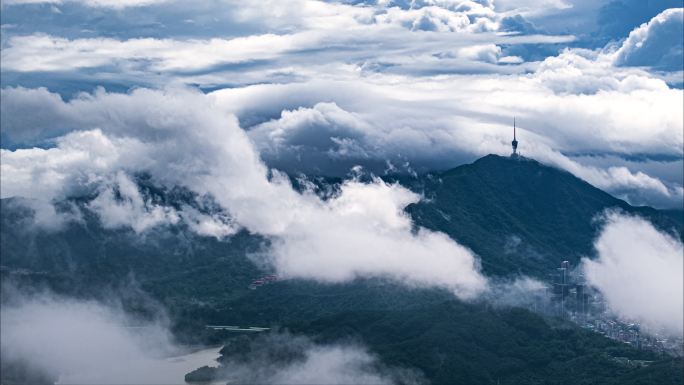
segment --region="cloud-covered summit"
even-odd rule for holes
[[[396,184],[388,184],[378,179],[365,183],[352,179],[343,183],[338,194],[324,200],[311,191],[297,192],[287,177],[263,164],[250,140],[233,115],[224,111],[212,97],[188,89],[170,89],[163,91],[140,89],[128,94],[104,93],[84,96],[67,104],[61,102],[56,106],[68,120],[64,124],[80,129],[58,137],[55,147],[2,150],[1,197],[25,197],[47,205],[71,196],[96,196],[89,204],[90,209],[97,213],[105,227],[130,227],[140,232],[150,227],[186,220],[193,230],[205,235],[226,236],[240,227],[270,239],[272,245],[267,254],[268,262],[284,277],[317,279],[326,282],[344,282],[360,277],[386,277],[417,287],[435,286],[450,290],[460,297],[469,298],[486,289],[488,282],[480,272],[479,261],[473,253],[444,234],[414,227],[404,208],[421,197]],[[191,210],[178,210],[144,200],[130,176],[137,173],[146,173],[164,187],[183,186],[200,197],[212,197],[229,217],[206,216]]]

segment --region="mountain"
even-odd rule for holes
[[[160,303],[168,312],[176,338],[187,343],[223,343],[232,339],[230,334],[206,330],[205,324],[248,325],[285,328],[323,342],[359,341],[388,365],[417,369],[433,384],[599,384],[652,383],[681,384],[682,360],[636,349],[560,320],[541,316],[520,308],[494,307],[486,302],[464,303],[447,291],[435,289],[419,290],[381,279],[359,279],[349,283],[329,285],[301,280],[278,281],[251,291],[248,287],[254,278],[273,273],[254,263],[248,255],[263,250],[269,240],[243,231],[224,241],[196,235],[182,224],[150,229],[140,235],[129,229],[104,229],[95,215],[86,209],[88,196],[70,201],[84,210],[83,222],[70,224],[58,232],[39,231],[26,225],[24,209],[13,198],[0,201],[0,248],[3,282],[13,281],[21,287],[47,287],[61,294],[84,298],[106,298],[114,293],[121,296],[124,308],[142,315],[152,314]],[[650,208],[633,207],[560,170],[526,159],[513,159],[490,155],[470,164],[440,173],[427,174],[416,178],[392,178],[425,195],[425,200],[406,208],[417,224],[447,233],[479,254],[486,274],[505,275],[523,273],[544,277],[564,258],[575,262],[581,255],[590,255],[598,227],[592,219],[609,207],[648,217],[661,228],[682,233],[682,218]],[[188,198],[187,193],[162,189],[145,177],[137,181],[143,194],[158,202],[180,208]],[[647,368],[627,366],[615,357],[655,362]],[[336,181],[317,179],[318,185],[325,186]],[[3,297],[13,294],[3,286]]]
[[[406,178],[398,179],[427,198],[406,208],[416,223],[431,229],[441,231],[474,251],[482,258],[483,270],[487,273],[497,275],[520,273],[545,278],[545,274],[566,259],[575,265],[582,256],[594,255],[593,242],[600,228],[599,216],[607,210],[616,210],[644,217],[661,229],[680,238],[684,237],[684,214],[680,211],[661,211],[648,207],[635,207],[597,188],[565,171],[542,164],[529,158],[488,155],[472,163],[439,173],[428,174],[416,180]]]
[[[662,211],[647,207],[635,207],[595,187],[565,171],[544,165],[531,159],[519,157],[515,158],[488,155],[472,163],[443,172],[420,175],[416,178],[388,176],[387,181],[396,181],[423,195],[425,199],[408,206],[406,210],[416,224],[445,233],[480,255],[485,273],[497,275],[526,274],[543,278],[563,260],[575,263],[583,256],[593,256],[593,242],[600,229],[600,221],[595,220],[606,210],[618,210],[647,218],[663,230],[684,239],[684,213],[680,211]],[[26,218],[30,213],[17,198],[0,199],[0,221],[3,236],[0,240],[3,266],[74,276],[84,269],[84,273],[101,275],[100,280],[112,274],[134,273],[161,281],[178,269],[188,275],[197,263],[219,260],[231,264],[231,270],[245,271],[243,279],[231,285],[242,286],[257,270],[250,261],[238,262],[236,257],[259,251],[268,244],[268,240],[244,231],[223,241],[194,234],[183,224],[153,228],[139,234],[127,229],[104,230],[97,216],[87,208],[87,202],[94,197],[77,197],[58,204],[79,206],[84,215],[81,223],[72,223],[58,232],[40,231],[27,225]],[[178,209],[196,203],[191,192],[177,188],[166,189],[156,185],[144,174],[136,179],[142,194],[153,202]],[[311,178],[322,191],[328,196],[340,179]],[[292,178],[296,188],[300,180]],[[194,207],[200,211],[208,208]],[[209,209],[216,205],[210,202]]]

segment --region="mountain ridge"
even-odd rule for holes
[[[460,300],[447,290],[417,289],[379,278],[359,279],[344,284],[325,284],[303,280],[281,280],[250,291],[248,286],[255,278],[269,273],[248,257],[263,250],[266,240],[243,230],[225,240],[194,234],[187,226],[177,225],[148,229],[143,237],[130,229],[104,229],[95,214],[88,211],[84,223],[69,223],[61,232],[51,233],[22,228],[22,213],[12,209],[11,200],[0,200],[2,268],[0,272],[4,282],[12,281],[21,288],[47,288],[61,295],[78,298],[107,300],[120,293],[123,308],[141,317],[153,317],[160,304],[172,320],[171,331],[180,341],[190,344],[219,344],[230,340],[231,336],[206,329],[206,324],[253,325],[287,329],[324,342],[359,340],[387,364],[419,370],[434,384],[554,384],[599,383],[606,384],[647,383],[632,378],[654,378],[663,383],[672,383],[673,373],[681,372],[682,360],[631,347],[561,320],[546,318],[525,309],[492,306],[484,301],[469,303]],[[487,275],[531,274],[542,278],[549,269],[554,270],[562,248],[534,250],[549,237],[537,223],[545,218],[528,210],[526,204],[556,207],[558,200],[543,202],[531,198],[524,206],[510,204],[535,191],[535,184],[523,183],[527,175],[533,175],[543,187],[568,191],[571,197],[593,196],[600,203],[620,201],[567,174],[534,161],[513,163],[499,157],[487,157],[482,161],[403,183],[428,198],[406,208],[416,224],[441,231],[474,250],[480,257]],[[190,198],[182,191],[158,190],[150,180],[142,178],[138,187],[160,204],[177,205]],[[653,361],[652,367],[630,367],[616,363],[616,357]],[[582,227],[589,249],[595,228],[589,222]],[[581,218],[602,209],[603,204],[587,204]],[[564,198],[569,212],[585,206]],[[493,219],[504,226],[491,228],[482,224]],[[511,234],[518,234],[519,244],[510,244]],[[3,298],[12,294],[3,284]],[[662,212],[645,210],[658,217]],[[670,219],[663,219],[665,227],[671,224]],[[557,216],[561,223],[570,217]],[[532,218],[519,218],[525,212]],[[512,252],[504,253],[507,243]],[[78,203],[87,208],[87,200]],[[396,341],[396,332],[404,337]],[[135,289],[131,294],[130,281]]]
[[[566,260],[576,265],[583,256],[594,256],[593,243],[600,230],[601,216],[608,210],[615,210],[632,215],[638,215],[653,222],[658,228],[680,239],[684,239],[684,218],[677,217],[675,212],[666,212],[646,206],[634,206],[596,187],[564,170],[543,164],[533,159],[520,157],[506,157],[490,154],[475,161],[443,172],[427,174],[417,183],[405,178],[401,181],[425,196],[423,200],[407,207],[407,211],[418,225],[444,232],[457,241],[472,249],[482,258],[484,271],[496,275],[503,275],[514,272],[543,277],[546,271]]]

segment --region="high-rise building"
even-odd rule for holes
[[[578,314],[585,315],[588,313],[588,308],[589,296],[586,292],[585,285],[581,284],[575,284],[575,292],[576,294],[575,299],[576,309],[575,309]]]
[[[557,273],[556,278],[554,285],[554,294],[555,294],[560,306],[559,311],[561,317],[565,317],[566,309],[566,297],[568,297],[570,288],[569,281],[569,261],[563,261],[560,268],[557,269]]]

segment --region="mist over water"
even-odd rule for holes
[[[126,384],[183,383],[182,376],[199,361],[207,359],[212,353],[201,353],[174,360],[168,358],[187,353],[187,349],[175,344],[165,322],[141,319],[126,313],[113,302],[109,304],[63,297],[45,292],[26,296],[16,295],[2,305],[1,332],[2,356],[4,362],[25,362],[31,367],[37,368],[65,384]]]
[[[57,384],[81,384],[85,385],[106,384],[185,384],[185,375],[202,366],[217,367],[220,347],[202,348],[183,346],[176,343],[165,322],[137,318],[114,305],[63,297],[44,292],[28,296],[16,295],[1,310],[1,342],[3,365],[21,365],[31,371],[37,371],[55,380]],[[400,379],[402,384],[417,384],[423,381],[419,373],[399,368],[387,368],[361,344],[317,344],[304,336],[295,336],[283,331],[267,334],[253,342],[253,352],[236,360],[225,362],[222,371],[225,378],[241,382],[254,382],[268,384],[298,384],[305,383],[328,384],[356,383],[391,384]],[[244,346],[250,343],[240,340]]]
[[[57,379],[61,384],[136,384],[181,383],[185,374],[205,365],[216,366],[217,348],[205,349],[191,353],[174,341],[162,310],[157,316],[141,318],[124,311],[113,297],[106,303],[65,297],[45,292],[26,294],[12,288],[3,287],[3,291],[10,294],[2,307],[1,341],[4,362],[26,362]],[[643,323],[643,332],[682,337],[677,316],[682,310],[677,295],[682,284],[681,277],[675,274],[682,267],[681,242],[657,230],[647,220],[612,212],[605,214],[602,231],[596,241],[597,256],[595,260],[586,259],[577,271],[586,274],[587,282],[605,297],[609,310],[616,315]],[[368,371],[368,367],[383,366],[376,356],[360,344],[319,345],[302,336],[277,335],[261,340],[263,346],[278,346],[296,349],[301,359],[292,363],[277,362],[265,370],[260,355],[269,350],[264,348],[248,356],[248,361],[227,361],[224,368],[238,378],[255,378],[264,383],[299,383],[303,380],[334,384],[341,379],[355,383],[360,379],[378,383],[395,383],[397,373],[403,373],[401,383],[422,382],[419,375],[396,368],[392,370]],[[512,280],[490,280],[488,288],[476,298],[476,302],[492,304],[496,307],[523,307],[543,314],[550,307],[547,283],[523,276]],[[637,282],[632,292],[622,282]]]

